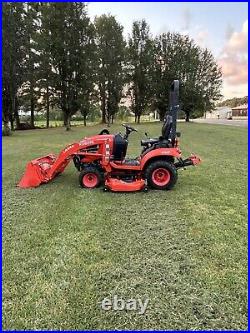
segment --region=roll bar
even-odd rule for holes
[[[174,144],[176,136],[176,132],[177,116],[179,109],[179,80],[174,80],[171,85],[170,89],[169,102],[169,113],[172,118],[172,124],[170,136],[170,139],[172,142]]]

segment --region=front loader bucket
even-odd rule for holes
[[[47,183],[48,181],[52,179],[52,178],[49,173],[49,171],[51,167],[54,163],[57,157],[53,154],[51,154],[46,156],[33,160],[27,164],[25,172],[23,176],[17,186],[23,188],[36,187],[43,183]]]

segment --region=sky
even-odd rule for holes
[[[222,70],[223,76],[223,85],[222,92],[224,98],[241,97],[248,95],[248,52],[247,47],[248,43],[248,4],[243,2],[184,2],[88,2],[88,11],[91,18],[105,13],[114,15],[124,28],[124,36],[128,37],[134,20],[146,19],[153,35],[169,31],[174,31],[187,34],[194,39],[196,43],[211,50]]]

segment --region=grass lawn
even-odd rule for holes
[[[63,125],[63,120],[50,120],[49,125],[49,127],[62,127]],[[46,120],[36,120],[35,123],[36,126],[44,128],[46,127]],[[79,126],[84,125],[84,121],[72,120],[71,123],[72,126]],[[92,123],[91,124],[92,126]]]
[[[179,172],[179,181],[172,191],[153,191],[124,194],[106,193],[100,190],[84,190],[78,187],[78,174],[72,163],[62,175],[48,184],[35,189],[23,190],[15,187],[23,172],[27,161],[51,152],[59,152],[66,144],[99,132],[102,126],[74,127],[70,133],[61,128],[18,132],[11,137],[3,137],[3,329],[50,329],[67,330],[94,329],[134,329],[247,330],[247,129],[238,127],[182,123],[179,127],[182,133],[181,145],[185,157],[192,151],[201,156],[203,163],[196,168],[191,167]],[[132,311],[103,311],[99,305],[103,298],[118,295],[124,299],[135,298],[149,299],[149,305],[144,316]],[[140,140],[146,130],[154,137],[160,132],[160,124],[144,124],[138,126],[139,132],[130,135],[129,156],[136,156],[140,151]],[[115,124],[111,131],[124,130]]]
[[[61,120],[50,120],[49,124],[50,126],[48,127],[62,127],[63,125],[63,121]],[[76,120],[72,119],[71,121],[71,125],[74,127],[75,126],[82,126],[84,125],[84,121],[82,120]],[[153,117],[148,115],[142,115],[141,117],[141,121],[146,122],[150,122],[154,121]],[[36,120],[35,123],[36,126],[44,128],[46,127],[46,121],[45,119],[43,120]],[[88,119],[87,124],[88,125],[92,126],[100,122],[100,118],[98,121],[98,119],[94,122],[90,122]],[[127,117],[127,119],[122,122],[129,122],[133,123],[134,121],[134,117]]]

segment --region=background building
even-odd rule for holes
[[[232,117],[248,117],[248,104],[244,104],[244,105],[237,106],[233,108],[232,109]]]

